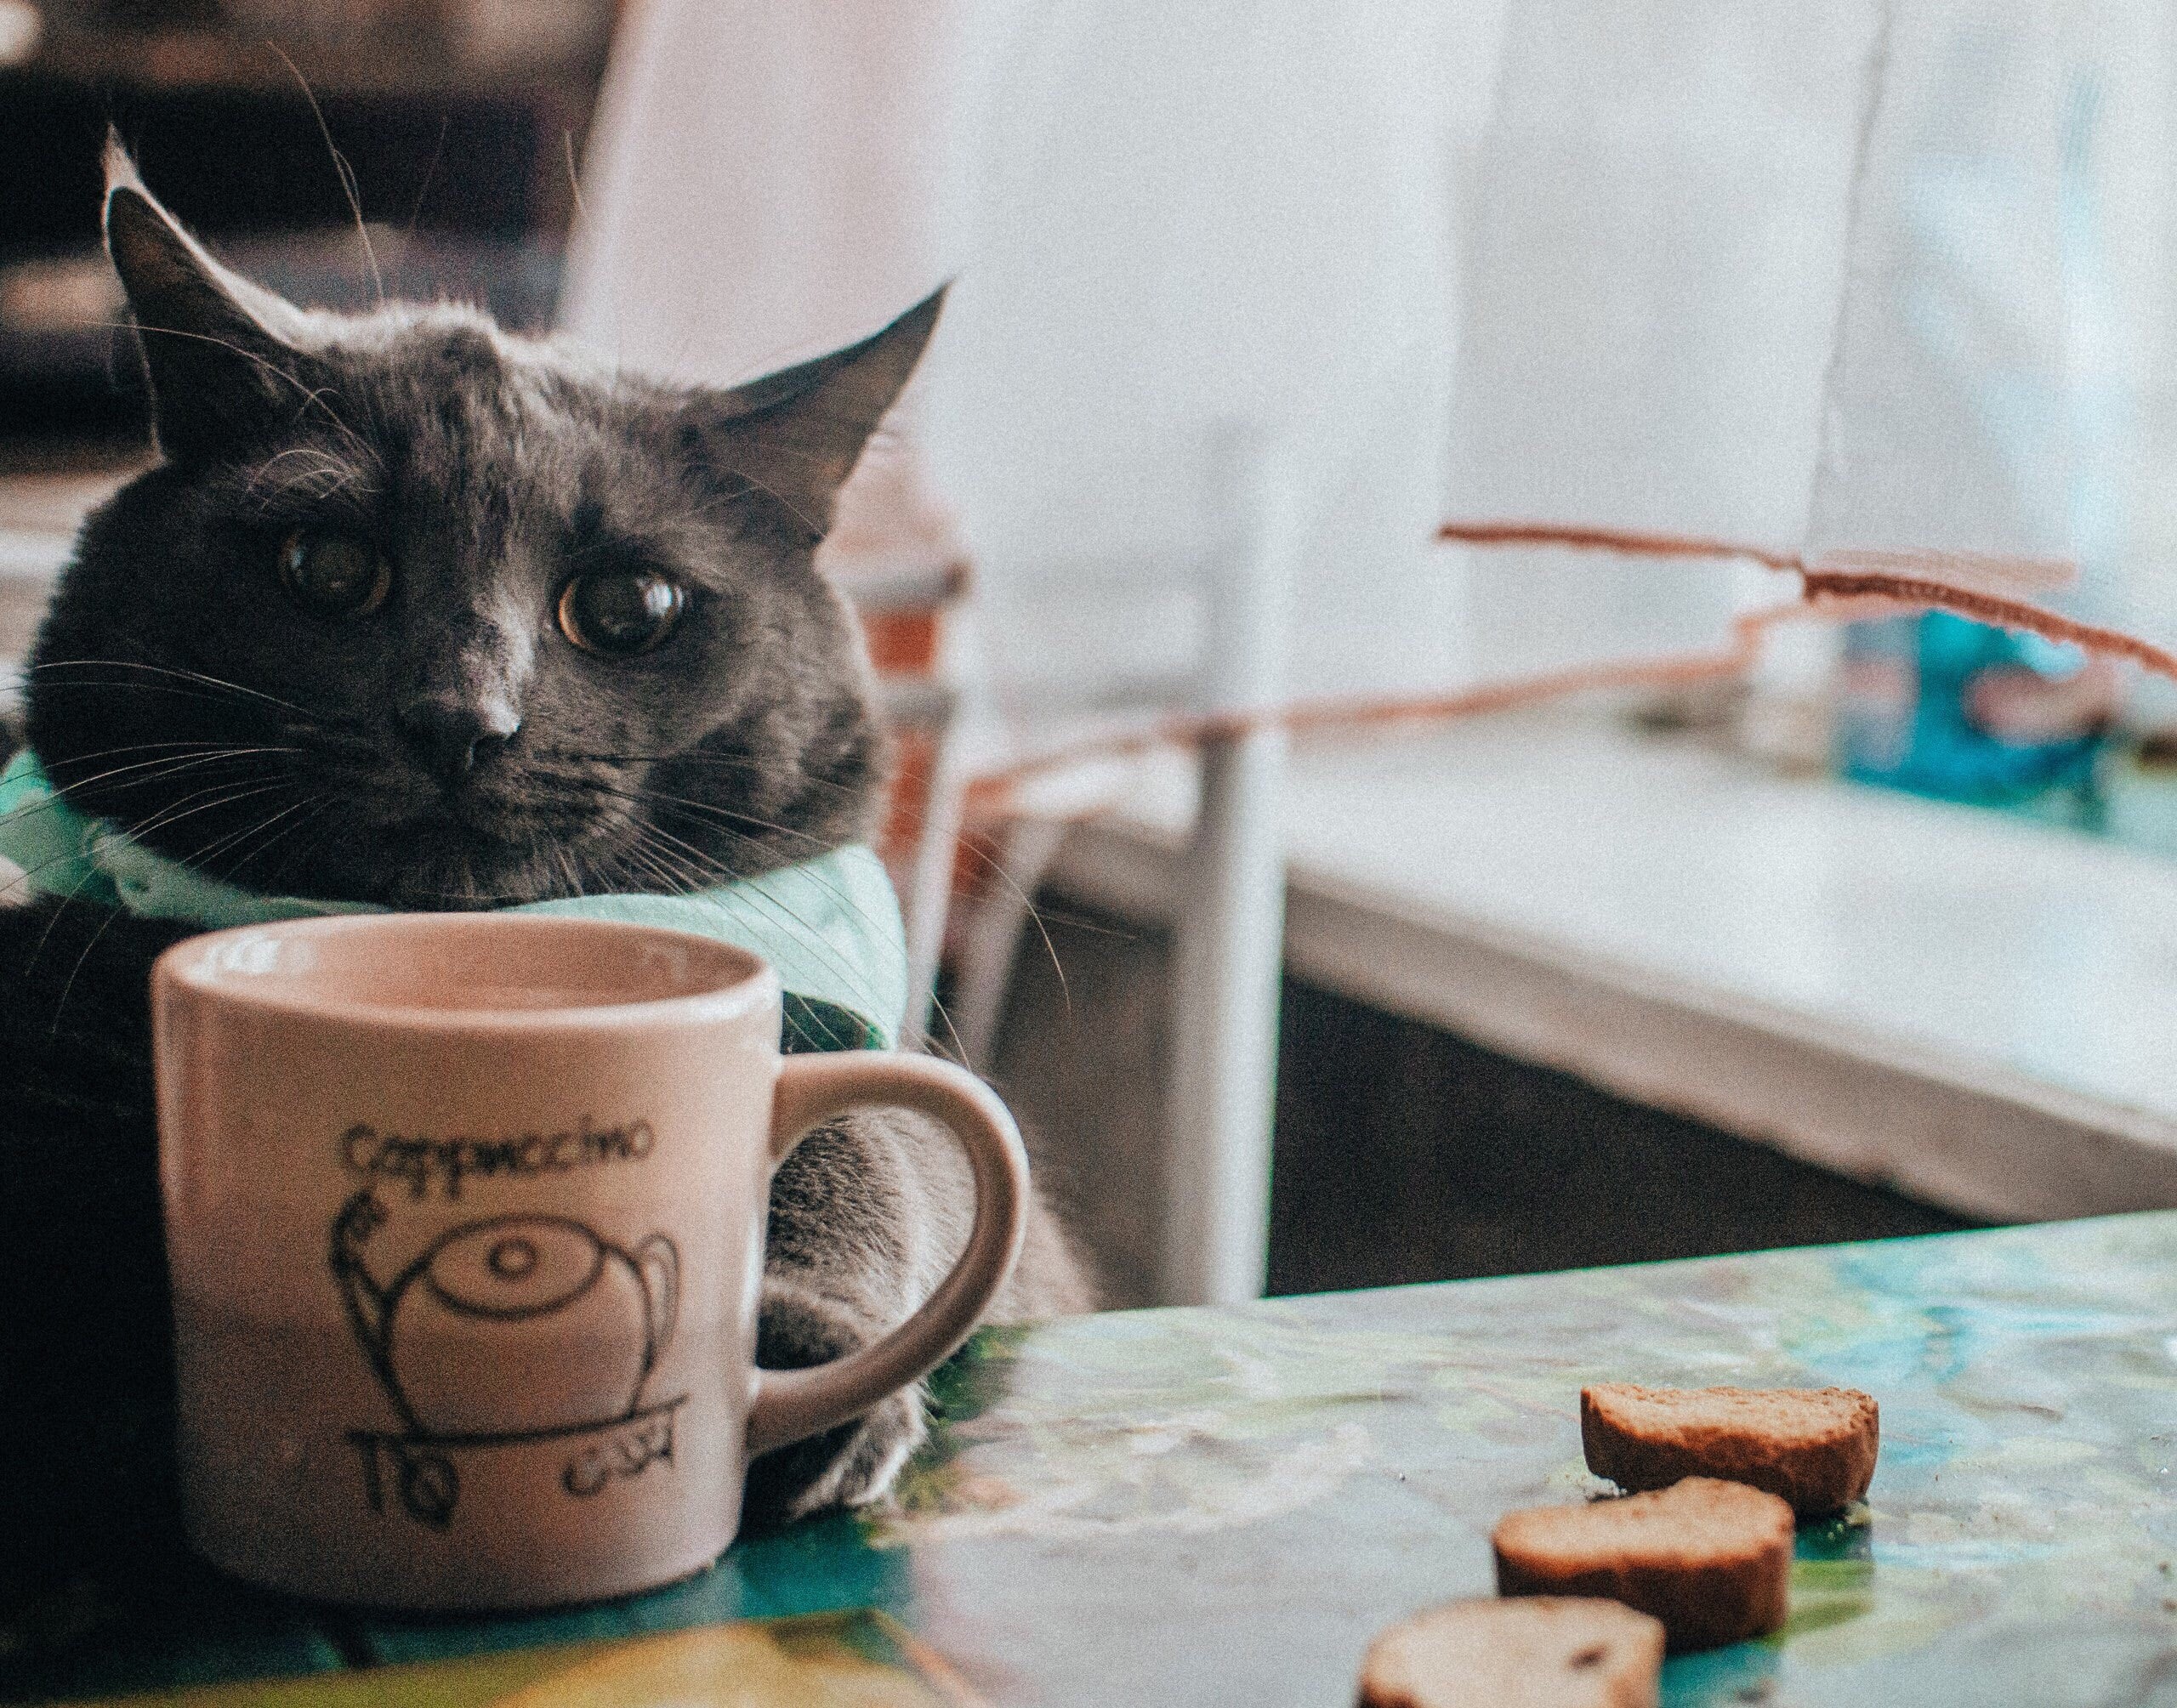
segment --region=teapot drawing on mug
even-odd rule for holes
[[[552,1468],[566,1493],[584,1498],[672,1456],[674,1416],[686,1396],[645,1405],[645,1387],[674,1334],[680,1281],[677,1247],[661,1233],[626,1249],[564,1215],[514,1213],[465,1222],[443,1231],[387,1282],[378,1282],[366,1263],[366,1246],[387,1215],[374,1195],[364,1190],[344,1204],[333,1226],[330,1262],[355,1340],[401,1427],[398,1433],[356,1429],[348,1434],[364,1460],[366,1497],[374,1510],[384,1510],[388,1468],[401,1505],[416,1520],[440,1529],[451,1522],[460,1495],[462,1461],[496,1450],[501,1461]]]

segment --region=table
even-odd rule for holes
[[[25,1614],[0,1633],[0,1675],[14,1700],[272,1672],[314,1674],[281,1688],[161,1695],[166,1703],[309,1708],[367,1702],[549,1708],[662,1699],[606,1677],[614,1666],[679,1677],[678,1702],[1342,1705],[1368,1634],[1415,1606],[1489,1587],[1488,1529],[1506,1508],[1583,1495],[1576,1395],[1583,1381],[1854,1384],[1880,1398],[1884,1446],[1868,1505],[1802,1534],[1784,1636],[1668,1664],[1669,1705],[2177,1705],[2177,1211],[2036,1227],[1199,1309],[1115,1314],[984,1336],[945,1373],[937,1438],[903,1481],[901,1513],[878,1523],[838,1517],[734,1550],[713,1571],[677,1588],[574,1615],[483,1621],[394,1621],[315,1614],[178,1569],[134,1585],[76,1585],[42,1609],[48,1658],[26,1660]],[[617,1652],[531,1648],[725,1620],[829,1614]],[[687,1679],[799,1676],[803,1694],[697,1694]],[[726,1668],[704,1674],[689,1643],[720,1645]],[[470,1656],[412,1675],[355,1670]]]
[[[2177,1205],[2177,1058],[2163,1036],[2177,994],[2177,861],[2014,816],[1817,777],[1789,777],[1706,740],[1640,734],[1588,708],[1568,707],[1298,743],[1285,780],[1288,967],[1307,982],[1781,1149],[1801,1160],[1987,1222],[2046,1220]],[[1073,830],[1050,876],[1062,898],[1134,922],[1171,917],[1191,803],[1186,765],[1148,765],[1123,810]]]

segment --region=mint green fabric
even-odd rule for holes
[[[882,863],[868,846],[855,843],[765,875],[685,894],[608,894],[566,898],[519,905],[508,911],[617,921],[693,933],[744,947],[772,964],[787,994],[787,1047],[813,1050],[894,1047],[907,1002],[906,944],[897,900]],[[22,870],[23,878],[0,882],[0,901],[21,899],[21,890],[122,909],[139,917],[185,922],[214,929],[301,917],[384,911],[375,905],[264,895],[241,888],[136,843],[111,824],[79,813],[54,788],[32,751],[23,749],[0,772],[0,856]]]

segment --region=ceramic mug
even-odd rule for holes
[[[863,1052],[782,1057],[779,984],[757,957],[709,939],[622,924],[489,913],[315,918],[196,936],[166,952],[152,973],[162,1174],[177,1336],[179,1474],[186,1530],[199,1552],[241,1579],[319,1598],[392,1608],[461,1609],[539,1606],[630,1592],[700,1570],[733,1540],[747,1456],[839,1425],[926,1372],[959,1344],[1008,1274],[1022,1239],[1027,1173],[1017,1133],[1001,1102],[970,1075],[926,1057]],[[753,1359],[770,1178],[801,1136],[827,1119],[867,1104],[912,1108],[949,1127],[970,1160],[977,1202],[966,1249],[933,1297],[889,1336],[835,1362],[791,1373],[759,1370]]]

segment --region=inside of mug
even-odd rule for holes
[[[449,914],[372,916],[290,922],[222,933],[190,942],[177,950],[176,974],[191,984],[288,1006],[475,1015],[626,1006],[725,991],[747,982],[761,967],[756,957],[732,945],[687,934],[628,924],[533,916]]]

